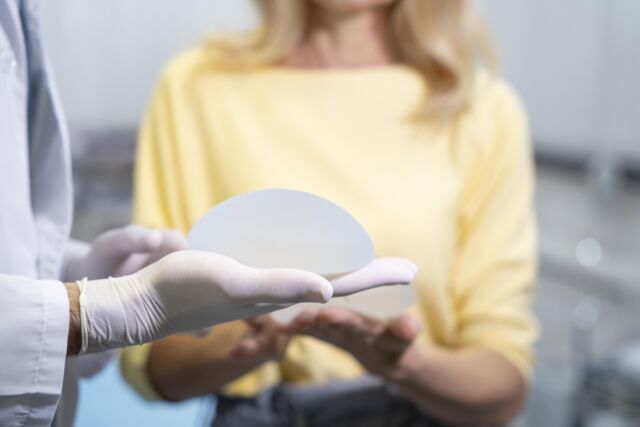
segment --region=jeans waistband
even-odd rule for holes
[[[251,426],[256,427],[348,427],[443,427],[420,411],[411,403],[396,393],[382,381],[372,376],[365,376],[357,380],[339,381],[316,386],[302,387],[282,384],[264,391],[252,398],[240,398],[220,396],[218,402],[217,416],[213,423],[213,427]]]

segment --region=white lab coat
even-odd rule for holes
[[[76,374],[79,369],[73,360],[67,362],[66,355],[69,316],[66,290],[60,281],[71,222],[72,198],[70,163],[67,134],[62,113],[52,81],[48,63],[44,54],[40,33],[39,8],[42,0],[0,0],[0,426],[48,426],[52,423],[62,392],[65,364],[69,364],[65,388],[76,389]],[[56,421],[57,425],[68,425],[72,419],[75,398],[71,397]]]

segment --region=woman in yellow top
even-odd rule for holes
[[[135,221],[148,226],[177,228],[186,232],[210,206],[243,192],[278,186],[311,192],[334,201],[352,213],[372,235],[378,255],[404,256],[418,263],[417,298],[414,313],[389,320],[366,317],[347,310],[328,310],[304,313],[284,334],[268,317],[216,327],[206,337],[176,336],[125,352],[122,366],[126,377],[141,392],[173,401],[216,392],[220,397],[215,426],[240,425],[264,426],[287,425],[431,425],[427,419],[453,425],[501,425],[517,413],[524,399],[531,371],[536,325],[529,309],[536,269],[534,219],[532,213],[532,163],[525,116],[513,90],[491,72],[491,50],[467,0],[261,0],[265,28],[256,35],[212,42],[179,55],[165,70],[143,124],[137,162],[135,193]]]

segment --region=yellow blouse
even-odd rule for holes
[[[428,100],[428,88],[419,74],[411,68],[399,65],[345,70],[307,70],[271,67],[239,72],[220,69],[205,48],[196,48],[177,57],[164,71],[141,128],[135,180],[134,221],[152,227],[172,227],[186,232],[207,209],[227,198],[243,192],[276,187],[307,191],[330,199],[350,211],[370,233],[379,256],[403,256],[416,262],[420,270],[415,283],[418,293],[415,309],[424,325],[420,341],[452,348],[479,346],[491,348],[505,356],[528,378],[532,362],[532,345],[537,333],[530,305],[536,269],[535,225],[532,210],[532,163],[525,116],[516,96],[507,84],[479,72],[476,94],[471,107],[451,124],[437,126],[413,118],[417,108]],[[281,380],[301,384],[359,376],[364,370],[349,354],[307,336],[293,339],[281,363],[269,362],[229,385],[226,393],[250,395]],[[145,347],[125,350],[121,365],[128,380],[147,397],[154,395],[145,373]]]

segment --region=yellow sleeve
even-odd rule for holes
[[[490,136],[490,141],[469,172],[463,194],[458,243],[458,253],[453,270],[453,289],[454,303],[458,316],[457,347],[481,346],[490,348],[500,353],[516,366],[526,379],[530,377],[533,361],[532,346],[537,336],[537,325],[530,308],[537,267],[535,222],[533,210],[533,164],[525,114],[515,94],[504,83],[497,83],[490,94],[489,109],[481,115],[484,128]]]
[[[167,82],[164,78],[158,85],[144,117],[139,136],[134,179],[133,223],[155,228],[174,228],[186,232],[187,228],[179,209],[179,203],[174,196],[177,192],[176,185],[178,181],[176,162],[172,161],[176,146],[173,129],[175,125],[170,106],[170,93]],[[123,377],[131,387],[147,400],[160,400],[161,398],[153,386],[147,373],[147,361],[151,344],[122,349],[120,360],[120,366]]]

